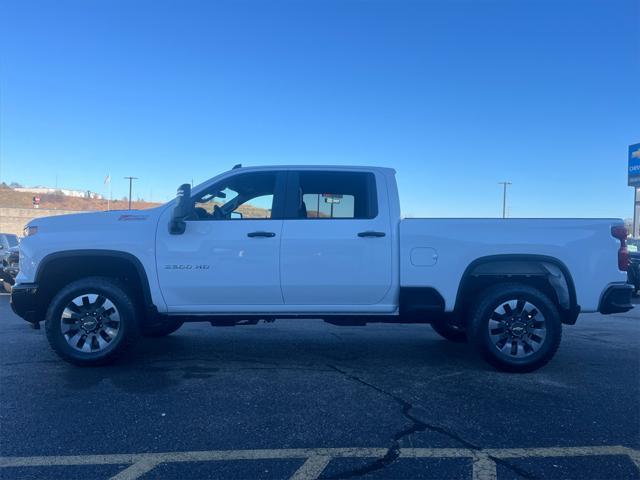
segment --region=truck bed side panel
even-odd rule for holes
[[[400,222],[400,283],[402,287],[433,287],[445,298],[445,310],[453,311],[459,286],[465,271],[472,262],[480,258],[494,255],[527,254],[548,256],[556,259],[567,267],[575,284],[577,302],[583,311],[596,311],[601,294],[610,283],[626,281],[626,272],[618,271],[617,256],[619,242],[611,236],[611,226],[623,223],[618,219],[405,219]]]

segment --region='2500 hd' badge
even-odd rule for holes
[[[173,264],[169,265],[165,265],[164,268],[168,270],[208,270],[210,267],[210,265],[200,264],[196,265],[188,264]]]

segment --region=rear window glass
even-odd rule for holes
[[[367,219],[377,217],[377,200],[375,178],[372,173],[347,172],[299,172],[299,183],[300,191],[298,195],[300,204],[297,218],[320,219]]]

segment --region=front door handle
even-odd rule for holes
[[[360,237],[383,237],[387,234],[385,232],[373,231],[366,231],[362,232],[359,232],[358,235]]]
[[[276,234],[274,232],[258,231],[254,231],[256,232],[251,232],[246,235],[249,237],[275,237]]]

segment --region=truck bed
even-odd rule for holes
[[[433,287],[444,297],[446,310],[451,311],[455,304],[458,287],[467,268],[479,259],[498,255],[505,259],[525,255],[534,255],[540,258],[554,259],[570,272],[575,286],[577,301],[583,312],[596,311],[601,293],[613,281],[626,282],[626,273],[617,269],[617,250],[619,243],[611,234],[611,226],[624,224],[620,219],[486,219],[482,218],[454,219],[450,218],[434,219],[408,218],[400,221],[399,231],[400,241],[400,286],[405,287]]]

